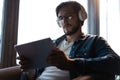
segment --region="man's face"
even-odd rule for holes
[[[80,23],[78,17],[78,13],[75,13],[74,9],[70,6],[66,6],[64,7],[59,10],[58,17],[58,22],[59,26],[63,28],[64,33],[67,35],[71,35],[75,33],[79,30],[80,26]]]

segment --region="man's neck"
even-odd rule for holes
[[[83,32],[79,31],[74,34],[70,35],[68,35],[66,37],[68,42],[74,41],[78,39],[78,38],[84,34]]]

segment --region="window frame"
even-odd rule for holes
[[[100,35],[100,22],[99,9],[99,0],[88,0],[88,33],[91,34],[96,35]]]
[[[16,53],[14,47],[15,44],[17,44],[17,36],[18,26],[18,22],[19,6],[19,0],[4,0],[3,10],[2,21],[2,42],[1,55],[1,59],[0,68],[2,68],[16,65]]]

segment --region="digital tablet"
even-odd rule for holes
[[[15,49],[18,53],[20,55],[24,56],[30,60],[32,64],[30,68],[37,68],[35,67],[39,68],[43,68],[49,66],[49,65],[46,60],[47,57],[49,52],[55,47],[52,40],[50,38],[46,38],[44,39],[35,41],[23,44],[19,45],[15,45]]]

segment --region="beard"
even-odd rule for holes
[[[70,31],[65,32],[64,30],[65,35],[71,35],[75,33],[79,30],[80,27],[78,26],[73,27]]]

